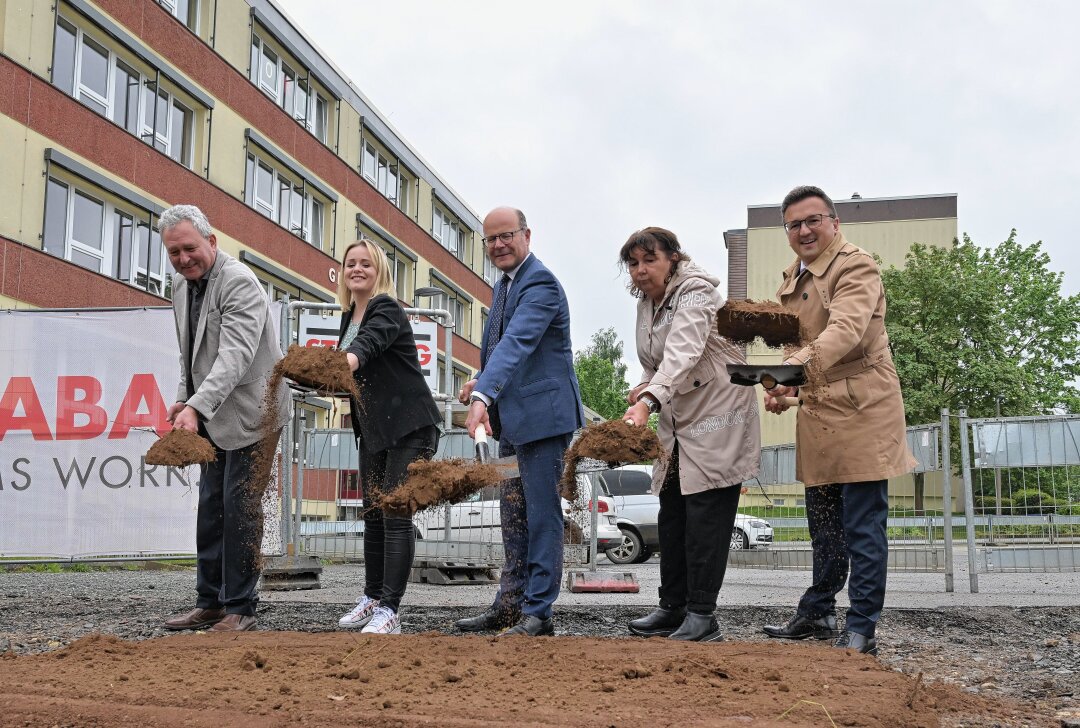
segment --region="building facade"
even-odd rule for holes
[[[834,199],[843,232],[848,241],[880,257],[883,267],[904,265],[905,257],[914,243],[941,246],[950,246],[957,237],[957,195],[951,194],[899,197],[863,198],[857,194],[846,200]],[[796,259],[785,233],[779,203],[748,206],[746,228],[729,230],[724,235],[728,258],[728,297],[734,299],[773,300],[782,280],[782,271]],[[792,443],[795,438],[795,410],[782,414],[761,417],[762,446]],[[752,364],[779,363],[784,359],[779,349],[770,349],[758,341],[747,348],[748,362]],[[801,486],[787,494],[779,493],[778,498],[791,506],[801,499]],[[904,490],[905,485],[890,487],[890,494]]]
[[[173,203],[195,203],[207,213],[222,249],[250,266],[274,299],[334,301],[338,260],[344,245],[362,235],[380,242],[391,260],[397,296],[403,303],[450,309],[456,322],[452,369],[456,388],[479,366],[479,346],[496,272],[484,254],[478,216],[270,0],[0,0],[0,195],[0,308],[65,308],[169,305],[171,269],[155,228],[157,215]],[[441,328],[437,348],[446,351]]]

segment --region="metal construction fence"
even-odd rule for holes
[[[907,442],[918,463],[911,477],[893,479],[889,485],[889,565],[891,570],[943,572],[948,592],[953,590],[953,543],[958,538],[965,544],[971,591],[978,591],[978,573],[1009,571],[1080,571],[1080,414],[998,418],[968,418],[963,410],[954,415],[943,409],[941,422],[907,428]],[[763,552],[733,553],[732,562],[762,568],[800,569],[812,567],[803,487],[796,482],[794,444],[763,447],[761,477],[749,483],[744,509],[767,518],[774,529],[773,546]],[[958,459],[958,476],[946,477]]]

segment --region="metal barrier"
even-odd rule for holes
[[[977,576],[979,572],[1049,572],[1080,571],[1080,414],[971,419],[961,409],[959,415],[961,467],[967,496],[965,530],[968,542],[973,591],[978,591]]]

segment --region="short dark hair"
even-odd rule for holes
[[[631,260],[631,252],[637,248],[653,253],[660,251],[665,252],[669,255],[678,254],[679,260],[673,261],[669,275],[673,275],[680,261],[690,261],[690,256],[682,248],[677,236],[672,231],[658,227],[647,227],[631,234],[620,250],[619,255],[620,265],[625,269]],[[644,296],[631,281],[628,285],[628,290],[636,297]]]
[[[835,205],[830,197],[819,187],[807,185],[802,185],[794,188],[786,195],[781,204],[781,215],[783,215],[788,207],[805,199],[813,197],[817,197],[823,200],[826,204],[830,212],[834,216],[838,215]]]

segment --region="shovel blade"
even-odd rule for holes
[[[744,386],[753,386],[757,384],[766,384],[768,389],[777,385],[792,386],[800,386],[806,383],[804,367],[800,365],[749,365],[727,364],[726,369],[733,384]]]

